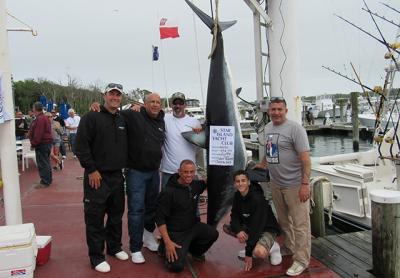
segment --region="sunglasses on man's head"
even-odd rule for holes
[[[270,103],[284,103],[286,106],[286,102],[284,98],[282,97],[271,97],[270,99]]]
[[[123,86],[121,84],[113,83],[109,83],[107,86],[107,88],[117,88],[121,90],[123,90]]]

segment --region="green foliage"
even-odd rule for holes
[[[78,114],[82,115],[88,111],[91,103],[96,102],[104,103],[101,89],[96,85],[92,85],[87,88],[81,87],[76,80],[70,80],[68,86],[61,85],[47,80],[41,79],[36,80],[32,79],[28,79],[26,80],[13,82],[13,87],[15,106],[25,113],[30,110],[33,103],[39,100],[41,94],[45,95],[48,100],[51,100],[58,105],[62,101],[69,104]],[[123,104],[127,103],[129,100],[127,96],[123,96]]]

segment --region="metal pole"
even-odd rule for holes
[[[22,224],[22,213],[20,195],[20,189],[18,175],[18,168],[16,148],[14,110],[11,85],[11,73],[8,56],[8,42],[6,26],[6,11],[5,0],[0,0],[0,79],[1,77],[0,89],[3,95],[3,115],[7,114],[13,119],[0,124],[0,165],[4,187],[3,188],[5,213],[6,224],[9,225]]]

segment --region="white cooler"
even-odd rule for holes
[[[13,277],[22,278],[33,277],[33,273],[35,269],[37,252],[36,238],[34,226],[31,222],[26,224],[4,226],[0,226],[0,278],[8,278]]]

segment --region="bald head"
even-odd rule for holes
[[[156,118],[158,115],[161,109],[161,99],[158,93],[150,93],[145,99],[144,104],[147,114],[152,118]]]

